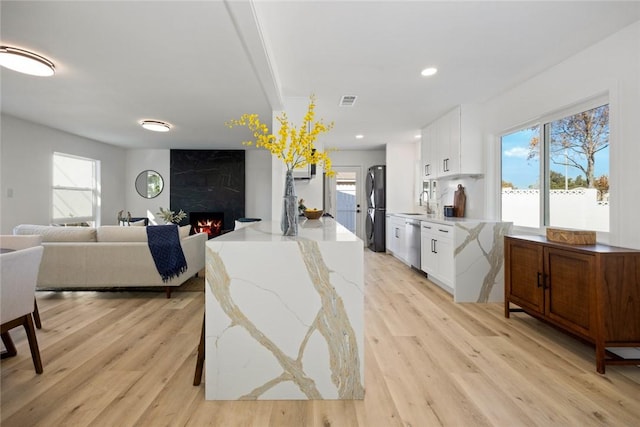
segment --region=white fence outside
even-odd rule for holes
[[[570,190],[550,190],[550,225],[556,227],[603,231],[609,231],[609,201],[597,201],[598,189],[579,188]],[[507,221],[513,221],[515,226],[539,227],[540,203],[540,191],[536,189],[522,189],[502,188],[502,220]]]

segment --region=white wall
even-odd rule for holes
[[[387,179],[386,192],[387,212],[395,213],[414,212],[419,192],[416,188],[416,163],[420,158],[416,155],[420,150],[416,147],[418,143],[412,142],[410,143],[391,143],[386,145],[386,168]]]
[[[377,150],[339,150],[331,153],[331,158],[333,166],[360,166],[364,175],[369,167],[376,165],[384,165],[386,161],[386,149],[379,149]],[[360,177],[362,183],[364,177]]]
[[[1,119],[0,158],[0,233],[11,234],[13,227],[21,223],[50,224],[51,218],[52,154],[58,152],[100,160],[102,188],[100,213],[102,224],[117,224],[117,211],[123,209],[125,202],[124,192],[126,175],[125,170],[125,149],[73,135],[2,114]],[[12,197],[7,195],[12,191]]]
[[[604,93],[609,93],[610,111],[610,232],[608,236],[599,234],[598,240],[620,246],[640,249],[640,223],[637,219],[640,208],[640,200],[638,186],[640,182],[640,168],[637,163],[640,158],[640,144],[638,140],[638,120],[640,112],[640,20],[630,26],[488,102],[484,105],[487,152],[491,159],[486,175],[487,195],[491,196],[487,206],[489,216],[495,215],[499,206],[500,188],[499,163],[499,134],[548,113]]]

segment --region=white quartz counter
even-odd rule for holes
[[[299,220],[299,235],[294,237],[282,235],[279,222],[271,221],[262,221],[256,222],[232,232],[221,235],[209,242],[281,242],[297,240],[308,240],[328,242],[352,242],[357,241],[362,242],[358,237],[342,226],[333,219],[329,217],[323,217],[317,220],[311,220],[301,217]]]
[[[262,221],[207,241],[206,248],[205,397],[210,400],[297,399],[364,399],[364,303],[363,242],[329,217],[318,220],[302,220],[299,226],[299,237],[282,237],[278,222]]]
[[[413,219],[421,221],[426,221],[443,224],[453,225],[457,223],[468,222],[486,222],[491,223],[500,222],[500,221],[485,219],[476,219],[464,217],[449,217],[439,216],[431,214],[409,213],[387,213],[387,215],[391,215],[409,219]]]

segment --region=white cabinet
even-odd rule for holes
[[[474,106],[462,105],[455,108],[422,130],[422,156],[423,178],[428,179],[447,177],[453,177],[459,175],[474,175],[483,173],[482,136],[480,122],[480,110]]]
[[[436,283],[452,293],[455,287],[454,278],[454,227],[449,225],[423,221],[421,224],[421,269]]]
[[[435,126],[428,126],[422,129],[421,151],[423,179],[430,179],[436,177],[437,175],[436,165],[434,163],[436,155],[435,156],[436,138],[436,131]]]
[[[405,219],[391,215],[387,217],[387,248],[392,254],[406,263],[408,256],[408,243],[406,238]]]

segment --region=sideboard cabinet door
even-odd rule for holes
[[[596,313],[593,307],[595,295],[594,279],[595,275],[595,256],[552,248],[545,248],[545,270],[546,274],[545,293],[545,314],[551,320],[582,336],[592,337],[592,322],[591,317]]]
[[[539,245],[517,240],[509,240],[505,246],[505,290],[512,302],[522,307],[541,314],[544,312],[544,304],[543,247]]]

